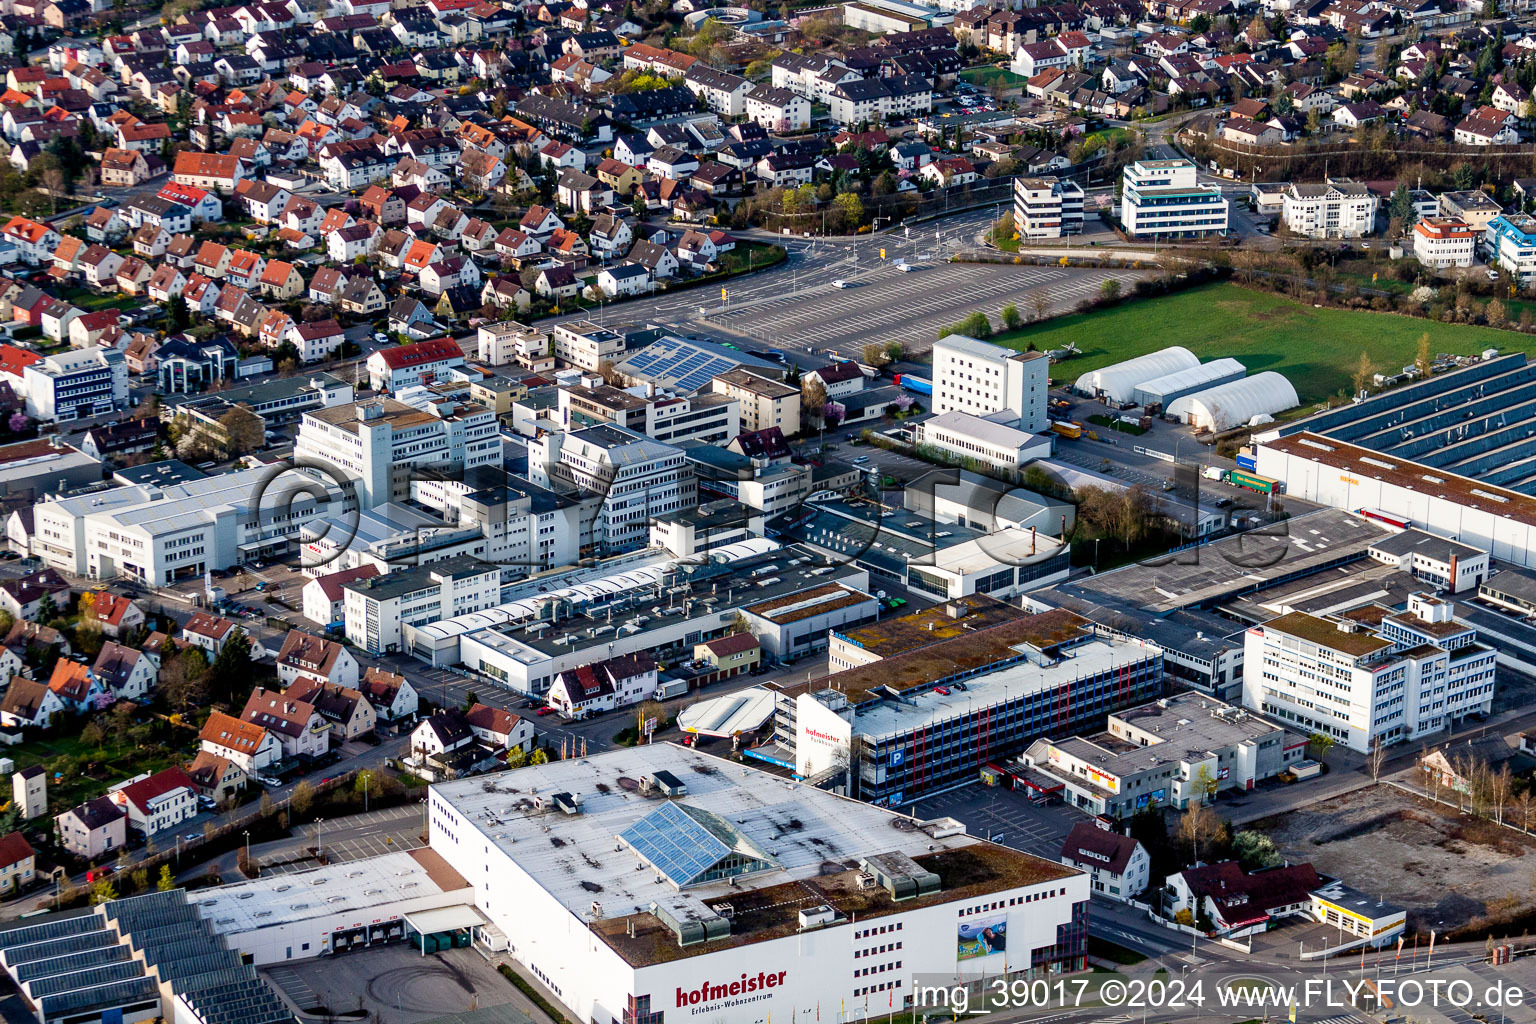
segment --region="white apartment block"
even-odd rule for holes
[[[1379,626],[1370,626],[1371,616],[1320,617],[1295,611],[1246,631],[1243,704],[1308,733],[1321,732],[1357,752],[1368,752],[1376,741],[1388,744],[1436,734],[1472,714],[1490,711],[1494,686],[1495,651],[1477,641],[1475,630],[1453,622],[1454,603],[1421,593],[1410,596],[1408,612],[1382,614]]]
[[[345,584],[343,602],[346,640],[376,656],[401,651],[403,625],[417,626],[493,607],[500,603],[500,567],[477,558],[460,556]]]
[[[473,555],[502,567],[507,578],[536,573],[576,563],[580,555],[583,502],[561,496],[520,479],[494,480],[484,484],[472,473],[462,481],[449,479],[427,479],[411,481],[411,499],[439,512],[448,524],[479,529],[482,540],[472,546]]]
[[[492,366],[514,364],[532,369],[551,356],[551,338],[547,332],[518,323],[494,323],[480,326],[478,333],[478,356],[481,361]]]
[[[551,335],[556,359],[564,364],[592,371],[600,370],[602,363],[616,361],[624,355],[626,341],[622,335],[587,321],[574,321],[556,325],[552,328]]]
[[[1220,185],[1199,183],[1197,166],[1187,159],[1136,161],[1125,169],[1122,183],[1121,220],[1127,233],[1134,237],[1193,238],[1226,234],[1231,203],[1222,196]]]
[[[390,501],[403,501],[409,497],[411,474],[426,467],[445,471],[500,463],[501,443],[494,413],[483,406],[440,398],[430,392],[411,393],[414,405],[392,398],[382,398],[304,413],[295,444],[295,460],[309,472],[328,475],[338,483],[351,480],[359,508],[370,509]]]
[[[1290,184],[1282,195],[1282,218],[1286,227],[1296,234],[1313,239],[1360,238],[1373,232],[1380,199],[1364,185],[1347,179],[1332,179],[1322,184]]]
[[[1070,179],[1021,177],[1014,180],[1014,221],[1020,238],[1025,240],[1057,238],[1082,232],[1084,223],[1084,192],[1080,185]]]
[[[933,381],[932,413],[939,414],[955,411],[986,418],[1005,411],[1018,417],[1017,429],[1038,435],[1048,429],[1047,402],[1049,358],[1042,352],[1019,352],[963,335],[952,334],[938,341],[932,349]]]
[[[697,501],[697,486],[693,472],[681,450],[622,427],[606,424],[566,433],[552,432],[528,442],[529,477],[538,486],[561,490],[575,489],[581,494],[600,498],[591,522],[589,537],[584,524],[583,551],[591,548],[602,554],[618,553],[648,544],[650,518],[657,514],[693,507]]]

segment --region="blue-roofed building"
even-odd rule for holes
[[[617,372],[639,383],[652,383],[659,387],[688,394],[708,390],[715,376],[740,368],[777,380],[782,379],[785,369],[781,364],[755,356],[729,345],[705,340],[668,335],[627,356],[616,365]]]
[[[1486,228],[1484,242],[1489,254],[1490,261],[1518,279],[1521,286],[1529,285],[1536,276],[1536,217],[1520,213],[1500,215],[1492,219]]]

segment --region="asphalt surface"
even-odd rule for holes
[[[938,329],[979,310],[988,313],[1000,327],[1000,309],[1012,301],[1027,317],[1032,294],[1046,292],[1052,312],[1060,312],[1097,293],[1104,278],[1134,281],[1137,272],[1085,270],[1050,267],[948,263],[954,253],[975,248],[973,241],[1007,206],[995,204],[892,232],[852,238],[808,239],[745,233],[750,238],[784,245],[790,256],[783,264],[727,282],[725,301],[713,287],[663,294],[547,321],[654,322],[673,324],[678,330],[858,359],[867,343],[900,340],[914,353],[926,351],[936,339]],[[897,270],[899,261],[918,267],[910,273]],[[838,289],[833,282],[843,281],[852,287]]]

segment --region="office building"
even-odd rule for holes
[[[1492,219],[1485,230],[1484,243],[1489,256],[1489,261],[1507,273],[1523,288],[1536,279],[1536,218],[1524,213],[1500,214]]]
[[[1049,427],[1046,414],[1050,359],[1043,352],[1019,352],[963,335],[951,334],[935,343],[932,352],[933,414],[956,412],[990,418],[1005,412],[1018,420],[1009,424],[1026,433],[1039,434]]]
[[[428,471],[448,473],[501,462],[501,443],[494,414],[484,406],[443,398],[425,391],[414,406],[388,396],[303,414],[295,443],[295,460],[303,467],[322,466],[336,483],[351,482],[359,509],[369,509],[388,502],[408,499],[411,479]]]
[[[1436,269],[1472,266],[1478,232],[1464,220],[1442,217],[1421,218],[1413,227],[1414,254],[1421,264]]]
[[[547,433],[528,443],[529,477],[541,487],[599,497],[590,525],[590,536],[583,536],[582,548],[612,554],[646,545],[651,516],[693,506],[698,499],[694,474],[680,450],[623,427],[603,425],[565,433]]]
[[[958,411],[949,411],[916,423],[913,428],[914,444],[929,446],[957,460],[971,460],[996,469],[1018,472],[1032,460],[1049,457],[1053,452],[1052,434],[1034,434],[1020,430],[991,418]],[[1011,412],[992,415],[1013,418]]]
[[[796,436],[800,430],[802,392],[799,388],[745,368],[738,368],[715,375],[710,383],[714,393],[724,395],[739,402],[740,429],[749,433],[776,427],[787,437]]]
[[[1140,160],[1127,167],[1123,173],[1121,207],[1121,222],[1128,234],[1137,238],[1202,238],[1226,234],[1231,203],[1223,196],[1219,185],[1199,183],[1197,165],[1186,159],[1167,160]]]
[[[1084,190],[1072,179],[1019,177],[1014,180],[1014,226],[1021,240],[1053,239],[1082,233],[1084,224]]]
[[[346,640],[375,656],[401,651],[403,625],[418,626],[491,608],[500,602],[500,566],[473,557],[459,556],[342,584]]]
[[[604,363],[614,363],[624,356],[626,348],[626,336],[616,331],[583,320],[557,324],[551,329],[550,336],[555,358],[563,364],[594,372],[600,370]]]
[[[1060,789],[1065,802],[1090,814],[1124,819],[1149,806],[1185,808],[1228,790],[1247,791],[1306,756],[1307,736],[1283,729],[1238,706],[1229,705],[1197,693],[1186,693],[1110,714],[1104,731],[1088,736],[1038,739],[1029,746],[1020,761]]]
[[[702,394],[689,398],[657,390],[654,386],[644,385],[623,389],[606,384],[594,384],[561,388],[558,392],[559,422],[568,430],[608,423],[624,426],[670,445],[692,440],[722,447],[741,433],[740,401],[725,394]]]
[[[128,370],[123,354],[113,349],[91,347],[56,353],[26,365],[22,379],[28,416],[47,422],[65,422],[87,417],[107,414],[128,404]]]
[[[1488,714],[1493,700],[1495,650],[1477,641],[1476,630],[1453,621],[1453,602],[1421,593],[1412,595],[1406,613],[1373,606],[1357,609],[1340,616],[1320,616],[1294,611],[1247,630],[1243,704],[1308,733],[1320,732],[1356,752],[1367,753],[1373,745],[1409,741],[1444,731],[1471,714]]]
[[[1366,185],[1347,179],[1330,179],[1322,184],[1291,183],[1282,194],[1282,219],[1288,229],[1298,235],[1312,239],[1359,238],[1374,232],[1379,199]]]
[[[953,819],[899,822],[890,811],[718,760],[679,745],[655,744],[541,765],[512,776],[449,782],[432,787],[428,810],[432,849],[474,885],[474,904],[523,967],[535,973],[582,1024],[696,1019],[753,1020],[838,1015],[868,1017],[909,1009],[914,977],[971,982],[1052,978],[1085,966],[1088,877],[1064,865],[972,838]]]

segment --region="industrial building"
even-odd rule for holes
[[[733,1021],[810,1019],[818,1007],[826,1019],[900,1011],[910,1006],[913,979],[1044,978],[1084,967],[1089,886],[1076,869],[972,838],[954,819],[918,820],[665,743],[534,766],[515,774],[434,785],[429,800],[431,846],[463,877],[474,880],[474,907],[505,937],[507,952],[542,982],[573,1018],[586,1024],[692,1019]]]
[[[1321,732],[1357,752],[1367,753],[1373,745],[1409,741],[1444,731],[1471,714],[1487,714],[1493,705],[1495,649],[1478,642],[1475,629],[1454,622],[1454,602],[1420,593],[1411,597],[1405,614],[1374,605],[1327,617],[1295,611],[1251,628],[1246,635],[1244,705],[1310,733]]]
[[[1274,371],[1266,371],[1250,377],[1187,394],[1169,403],[1164,411],[1166,415],[1201,430],[1219,433],[1246,425],[1253,426],[1271,421],[1275,414],[1296,406],[1299,401],[1295,388],[1286,377]]]
[[[1171,374],[1194,369],[1200,365],[1199,360],[1188,349],[1178,346],[1171,346],[1166,348],[1129,359],[1080,375],[1074,385],[1075,390],[1084,395],[1101,398],[1114,403],[1134,402],[1137,387],[1151,381],[1158,381]]]
[[[1361,401],[1255,434],[1257,472],[1283,482],[1287,492],[1309,501],[1378,516],[1489,552],[1493,558],[1528,567],[1536,563],[1536,368],[1522,352],[1500,357],[1491,351],[1471,365],[1386,391]]]
[[[993,418],[1000,415],[1012,419],[1011,411],[984,417],[958,411],[949,411],[916,423],[913,428],[914,444],[922,446],[930,446],[953,458],[981,463],[996,469],[1016,472],[1035,459],[1049,457],[1053,451],[1052,435],[1047,433],[1032,434],[1015,428]]]
[[[1162,651],[1151,643],[1097,626],[1070,612],[1059,610],[1014,619],[798,685],[766,684],[777,692],[773,741],[747,754],[792,768],[797,777],[839,783],[851,795],[890,807],[973,779],[986,763],[1016,755],[1036,736],[1088,727],[1111,710],[1138,705],[1161,695],[1163,684]],[[858,764],[850,772],[850,755]]]
[[[1317,580],[1326,570],[1358,566],[1370,559],[1372,546],[1396,535],[1388,527],[1338,511],[1323,509],[1204,544],[1197,549],[1147,563],[1138,563],[1028,592],[1022,601],[1030,610],[1064,609],[1156,644],[1162,651],[1165,672],[1180,684],[1227,702],[1241,702],[1244,677],[1245,627],[1282,614],[1271,607],[1251,607],[1251,601],[1288,586],[1307,593],[1324,592],[1306,606],[1322,612],[1388,598],[1389,588],[1374,579],[1357,584],[1354,572],[1336,577],[1347,594],[1329,593]],[[1402,577],[1399,601],[1413,588],[1414,578],[1381,565],[1375,571]]]
[[[1307,737],[1267,722],[1247,710],[1195,693],[1185,693],[1109,715],[1105,730],[1092,736],[1035,740],[1021,757],[1021,762],[1061,788],[1067,803],[1092,814],[1124,819],[1149,806],[1182,808],[1207,801],[1208,786],[1215,785],[1215,795],[1228,790],[1246,791],[1306,756]]]
[[[980,592],[1004,598],[1066,578],[1069,572],[1070,545],[1064,539],[1037,528],[1007,528],[994,522],[990,530],[961,523],[938,523],[917,512],[865,500],[851,501],[836,499],[808,504],[773,524],[779,536],[838,561],[850,563],[868,572],[875,581],[890,580],[939,599],[953,599]]]
[[[1008,529],[1035,529],[1058,535],[1066,535],[1075,523],[1076,506],[1068,501],[1046,497],[1036,492],[967,470],[937,469],[916,478],[903,489],[903,507],[938,524],[959,524],[990,532]]]
[[[1141,406],[1166,408],[1177,399],[1223,384],[1243,379],[1248,372],[1244,364],[1230,357],[1223,357],[1186,369],[1180,370],[1151,379],[1135,386],[1131,400]]]
[[[160,1019],[185,1024],[289,1024],[295,1015],[224,936],[227,930],[182,890],[176,889],[101,903],[84,912],[71,911],[28,921],[0,933],[0,964],[42,1024],[100,1021],[127,1024]]]

